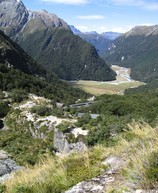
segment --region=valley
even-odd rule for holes
[[[131,71],[130,68],[126,68],[117,66],[116,65],[112,65],[112,69],[116,72],[117,76],[116,75],[116,80],[112,81],[100,82],[102,81],[84,81],[86,80],[73,81],[67,82],[75,88],[79,88],[85,91],[86,92],[96,96],[104,94],[124,94],[124,90],[126,89],[133,88],[137,87],[141,85],[144,85],[145,83],[131,79],[130,74]]]
[[[0,0],[0,193],[120,193],[158,193],[158,61],[158,43],[158,25],[152,26],[137,26],[125,33],[120,33],[111,31],[97,32],[93,31],[83,33],[53,13],[42,9],[47,1],[51,4],[53,0],[40,0],[40,4],[45,1],[41,11],[32,11],[20,0]],[[77,16],[81,19],[103,19],[103,15]],[[87,2],[82,8],[89,6],[94,1],[84,0],[78,0],[82,2]],[[79,2],[70,0],[69,3]],[[67,15],[72,14],[70,9]],[[63,12],[67,9],[64,7]]]

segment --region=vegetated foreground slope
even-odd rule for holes
[[[32,12],[27,10],[23,3],[16,0],[7,0],[0,2],[1,16],[1,21],[0,29],[4,31],[8,35],[15,41],[40,64],[48,68],[50,71],[55,73],[59,78],[63,79],[72,80],[76,79],[105,80],[111,80],[115,79],[115,74],[98,55],[94,47],[89,44],[85,42],[80,38],[72,33],[68,25],[62,20],[55,15],[49,13],[45,11],[36,11]]]
[[[23,89],[28,93],[33,93],[53,99],[55,101],[66,101],[73,102],[78,98],[86,96],[86,95],[83,91],[75,90],[66,84],[65,82],[61,81],[52,74],[39,65],[35,63],[35,61],[24,52],[17,44],[13,42],[2,32],[0,32],[0,85],[0,89],[6,91],[10,91],[13,89]]]
[[[136,80],[140,80],[145,82],[149,82],[154,79],[158,77],[158,43],[157,45],[158,39],[158,28],[157,24],[156,26],[138,26],[134,28],[130,31],[122,35],[112,42],[109,52],[107,55],[106,60],[110,63],[117,64],[125,67],[129,67],[132,69],[131,73],[131,77]]]
[[[158,135],[155,129],[144,123],[134,123],[127,128],[129,128],[127,132],[114,138],[116,142],[113,146],[106,148],[108,147],[97,146],[85,152],[81,155],[77,154],[70,155],[63,158],[48,158],[44,160],[39,164],[34,167],[28,168],[14,175],[14,178],[6,182],[3,187],[8,193],[24,191],[27,192],[35,193],[40,190],[41,193],[50,192],[54,193],[63,192],[74,185],[77,184],[76,188],[66,192],[74,192],[79,189],[83,191],[93,189],[93,193],[98,193],[100,189],[103,193],[112,192],[118,192],[122,193],[126,191],[131,192],[136,192],[136,190],[141,189],[144,193],[155,192],[157,191],[157,166],[156,161],[158,157],[157,147],[158,143]],[[95,176],[99,176],[97,178],[89,179]]]

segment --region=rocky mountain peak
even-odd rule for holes
[[[1,0],[0,3],[0,11],[1,9],[0,18],[0,27],[5,33],[6,34],[11,37],[17,34],[23,27],[27,21],[28,19],[29,14],[28,11],[24,5],[20,0]]]
[[[130,36],[139,35],[143,35],[147,36],[150,35],[154,35],[158,34],[158,25],[154,25],[152,26],[137,26],[131,29],[129,32],[125,33],[126,38],[127,37]]]
[[[32,23],[28,25],[31,26],[32,26],[33,29],[41,26],[41,28],[53,27],[58,27],[58,28],[62,27],[68,29],[69,29],[69,27],[66,22],[59,18],[54,14],[48,13],[48,12],[44,10],[38,11],[29,11],[22,2],[21,0],[0,0],[0,11],[1,9],[0,18],[0,27],[3,32],[4,30],[4,33],[13,39],[21,33],[27,25],[28,23]]]
[[[30,18],[35,19],[37,19],[42,21],[45,26],[50,27],[59,27],[57,28],[63,27],[67,29],[69,29],[69,28],[68,24],[61,19],[56,15],[51,13],[49,13],[45,10],[42,10],[38,11],[33,11],[32,13],[32,17]]]

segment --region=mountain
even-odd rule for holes
[[[82,32],[78,30],[78,29],[73,26],[70,26],[71,29],[74,34],[79,36],[80,37],[85,41],[91,44],[95,47],[97,51],[101,58],[102,56],[103,60],[104,58],[105,53],[108,48],[111,41],[112,40],[113,40],[120,36],[120,33],[114,32],[106,32],[99,34],[95,31],[87,32]]]
[[[153,25],[155,26],[137,26],[135,27],[130,31],[120,36],[115,40],[111,43],[111,45],[108,50],[108,54],[106,55],[106,59],[111,65],[111,63],[120,65],[126,67],[130,67],[132,71],[131,72],[131,77],[134,79],[144,81],[144,82],[148,82],[157,78],[158,78],[158,43],[157,45],[158,39],[158,25]]]
[[[114,32],[104,32],[100,34],[105,38],[110,40],[114,40],[120,36],[121,34],[122,33]]]
[[[11,92],[12,90],[17,89],[23,90],[27,93],[31,93],[36,94],[40,96],[44,96],[56,102],[73,103],[79,98],[86,98],[87,94],[77,89],[72,88],[64,82],[59,80],[59,79],[39,65],[29,56],[15,43],[7,37],[4,33],[0,31],[0,90],[7,91]],[[18,91],[15,92],[18,93]]]
[[[95,31],[92,31],[88,32],[83,33],[85,34],[96,35],[100,35]]]
[[[90,32],[82,32],[77,29],[73,26],[73,28],[71,25],[71,29],[74,34],[79,36],[80,37],[85,41],[89,43],[95,47],[99,55],[102,56],[102,52],[103,54],[107,48],[108,50],[108,47],[110,42],[111,41],[105,38],[101,35],[94,31]]]
[[[80,34],[82,34],[82,32],[76,28],[74,27],[76,26],[71,25],[69,26],[71,30],[75,35]]]
[[[20,70],[25,73],[32,75],[44,76],[46,75],[46,70],[44,70],[44,68],[36,64],[34,60],[25,53],[17,44],[12,41],[1,31],[0,32],[0,62],[1,64],[5,64],[8,68],[15,68]]]
[[[87,43],[77,36],[73,34],[66,22],[59,18],[55,14],[51,14],[44,10],[40,11],[29,11],[24,5],[21,1],[15,0],[0,0],[0,8],[1,12],[0,17],[0,29],[2,30],[17,43],[30,55],[40,64],[48,69],[62,79],[69,80],[83,79],[90,80],[98,80],[102,81],[111,80],[115,79],[116,74],[112,71],[98,55],[94,47]]]

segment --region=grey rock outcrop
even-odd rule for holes
[[[55,27],[64,27],[68,29],[69,29],[69,26],[62,19],[58,18],[55,14],[51,14],[46,11],[42,10],[43,11],[29,11],[22,2],[23,1],[17,0],[1,0],[0,3],[0,11],[1,9],[0,18],[0,27],[3,32],[7,35],[13,39],[16,39],[16,37],[23,36],[23,32],[27,31],[31,32],[34,30],[38,30],[39,26],[43,26],[46,30],[48,26]],[[36,20],[36,24],[34,23]]]
[[[123,190],[119,190],[119,192],[124,193],[158,193],[158,189],[146,190],[138,189],[137,185],[134,183],[128,181],[123,182],[121,176],[117,175],[118,171],[122,169],[125,165],[126,164],[124,160],[120,157],[113,156],[109,156],[102,164],[108,166],[108,170],[103,174],[97,177],[79,183],[68,190],[64,193],[105,193],[109,192],[109,191],[109,187],[113,189],[114,191],[118,189],[121,188],[118,186],[122,185],[128,189],[127,191]],[[112,191],[110,191],[110,192],[114,192]]]
[[[0,26],[6,34],[11,37],[15,36],[17,33],[21,31],[23,27],[26,23],[28,21],[29,13],[27,9],[25,7],[21,1],[13,0],[1,0],[0,3],[0,11],[1,9],[0,18]],[[8,9],[9,7],[13,9],[9,10]]]
[[[24,167],[19,166],[15,163],[16,162],[12,160],[10,155],[6,152],[2,150],[0,152],[0,182],[2,182],[11,177],[10,173],[11,175],[11,173],[19,170],[23,168]]]
[[[96,193],[106,193],[106,190],[105,192],[104,188],[108,182],[114,181],[114,178],[113,177],[109,177],[109,176],[105,174],[106,175],[104,175],[94,178],[93,179],[78,183],[78,184],[69,190],[64,193],[91,193],[89,192]]]
[[[87,149],[86,145],[82,142],[72,143],[68,143],[66,136],[66,135],[61,132],[57,129],[55,129],[54,132],[54,146],[60,154],[61,153],[68,153],[72,152],[77,151],[77,152],[86,150]]]

